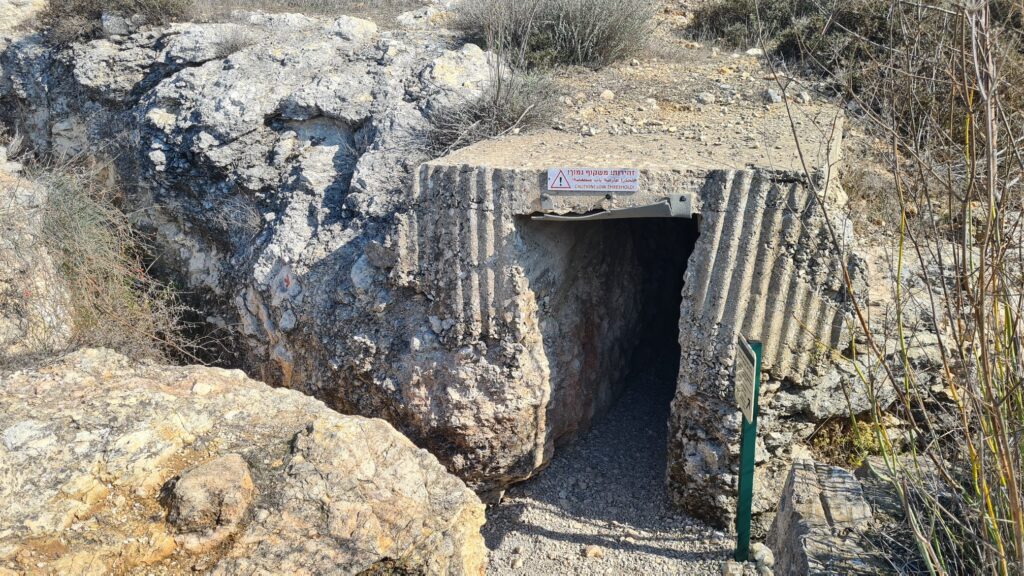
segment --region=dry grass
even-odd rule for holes
[[[194,359],[194,347],[185,334],[182,318],[187,311],[172,288],[151,278],[144,263],[148,246],[147,239],[131,225],[128,216],[116,206],[117,192],[106,183],[106,167],[68,164],[32,167],[27,176],[46,190],[47,198],[42,208],[40,233],[38,238],[54,261],[59,276],[55,280],[65,286],[69,297],[72,331],[70,343],[72,347],[104,347],[117,350],[133,358],[165,359],[182,356]]]
[[[47,7],[40,16],[41,21],[47,30],[50,39],[59,44],[67,43],[84,38],[91,38],[97,36],[101,29],[101,18],[104,13],[119,14],[129,16],[138,14],[144,17],[148,23],[159,24],[187,18],[193,13],[194,5],[193,0],[49,0]]]
[[[838,11],[871,10],[860,15],[869,28],[850,28],[847,16],[803,29],[795,43],[777,37],[766,43],[784,51],[796,46],[805,62],[832,78],[888,148],[885,157],[898,212],[891,230],[895,277],[890,292],[896,318],[890,326],[871,322],[865,296],[846,278],[855,314],[851,331],[858,334],[850,351],[863,368],[861,383],[873,404],[869,416],[876,443],[889,470],[890,488],[898,496],[920,565],[930,574],[1021,574],[1024,570],[1024,381],[1024,189],[1024,126],[1021,94],[1020,5],[994,0],[950,0],[939,5],[898,0],[858,0],[826,7]],[[928,310],[926,327],[938,337],[937,358],[922,367],[909,349],[914,331],[911,306]],[[861,48],[855,70],[832,48],[850,41]],[[882,424],[897,416],[909,434],[908,448]],[[895,404],[883,404],[874,393],[883,384],[897,391]],[[780,60],[768,60],[780,84],[784,83]],[[906,293],[909,286],[931,288],[921,297]],[[842,255],[846,249],[832,230],[835,250]],[[903,277],[909,269],[917,270],[913,279]]]
[[[465,0],[456,6],[457,24],[473,40],[484,42],[493,49],[505,52],[519,68],[563,64],[600,67],[622,59],[642,49],[652,29],[652,19],[658,4],[652,0]]]
[[[233,195],[225,197],[209,214],[209,222],[218,229],[236,245],[245,245],[262,229],[263,220],[259,211],[252,203],[241,197]]]
[[[556,111],[551,78],[544,73],[529,73],[502,66],[493,70],[490,84],[479,97],[461,101],[453,105],[434,112],[431,116],[432,129],[429,135],[431,152],[436,157],[479,141],[547,125],[554,116]]]
[[[759,46],[804,72],[820,74],[829,80],[837,93],[854,95],[862,111],[891,116],[895,110],[902,115],[890,118],[903,136],[929,138],[933,135],[924,129],[923,118],[929,117],[928,124],[963,125],[963,117],[950,119],[948,114],[960,112],[949,107],[943,97],[958,80],[946,76],[950,69],[948,40],[960,18],[956,1],[935,4],[886,0],[848,0],[823,2],[819,0],[723,0],[704,5],[696,13],[690,30],[697,36],[738,47]],[[1017,0],[985,0],[992,14],[991,25],[1001,41],[993,46],[993,56],[1004,75],[999,89],[1009,109],[1024,110],[1024,54],[1021,50],[1023,28],[1021,18],[1022,4]]]

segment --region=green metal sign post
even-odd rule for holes
[[[762,352],[762,343],[755,341],[748,341],[741,335],[738,339],[738,348],[736,369],[735,392],[737,403],[743,413],[741,428],[741,458],[738,491],[738,502],[736,519],[737,541],[734,560],[742,562],[747,561],[749,556],[752,509],[752,499],[755,465],[755,453],[757,433],[758,402],[760,383]]]

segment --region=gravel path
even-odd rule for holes
[[[579,441],[557,453],[549,467],[536,478],[510,489],[499,506],[490,508],[484,534],[491,553],[489,575],[625,574],[656,575],[721,574],[720,563],[730,556],[734,542],[724,534],[670,508],[665,486],[667,420],[672,389],[663,385],[664,378],[673,383],[675,375],[662,369],[660,376],[650,373],[637,376],[608,414]]]

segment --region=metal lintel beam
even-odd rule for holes
[[[624,219],[651,218],[693,218],[692,202],[690,196],[683,195],[666,198],[653,204],[597,211],[585,214],[540,214],[532,216],[532,220],[543,221],[562,221],[567,222]]]

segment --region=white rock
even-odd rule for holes
[[[378,33],[378,26],[372,21],[346,16],[341,16],[335,20],[329,27],[329,32],[345,40],[357,42],[362,42],[370,39]]]

